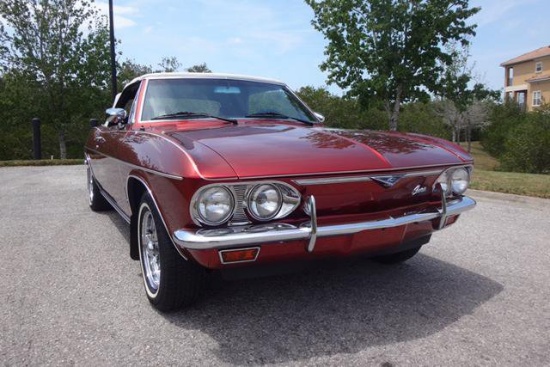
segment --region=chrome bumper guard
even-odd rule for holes
[[[449,216],[453,216],[474,208],[476,204],[475,200],[466,196],[450,201],[442,195],[442,208],[431,211],[409,214],[399,217],[390,217],[386,219],[337,225],[317,226],[315,199],[312,195],[308,200],[308,209],[312,220],[297,227],[289,224],[280,223],[239,226],[215,229],[189,230],[175,230],[173,237],[175,243],[183,248],[200,250],[213,249],[224,249],[264,243],[282,242],[298,240],[308,240],[307,251],[313,252],[317,238],[355,234],[363,231],[397,227],[420,222],[428,221],[440,218],[438,229],[443,228]]]

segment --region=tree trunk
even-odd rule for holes
[[[389,125],[389,129],[392,131],[397,131],[399,117],[400,111],[401,98],[402,90],[402,86],[398,85],[396,89],[396,93],[395,100],[393,107],[393,110],[390,117]]]
[[[472,152],[471,151],[471,134],[472,128],[470,123],[468,123],[466,128],[466,132],[467,148],[468,153]]]
[[[65,133],[64,131],[60,131],[58,137],[59,141],[60,157],[62,159],[66,159],[67,157],[67,151],[66,144]]]

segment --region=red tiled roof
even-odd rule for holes
[[[536,76],[526,80],[526,82],[531,83],[540,82],[550,80],[550,75],[539,75],[541,76]]]
[[[545,46],[533,51],[529,52],[517,57],[502,63],[501,66],[506,66],[528,61],[536,59],[547,56],[550,56],[550,46]]]

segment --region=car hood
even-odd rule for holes
[[[167,135],[180,142],[192,156],[204,149],[194,149],[198,144],[211,150],[228,163],[239,178],[330,174],[416,168],[460,164],[472,160],[467,154],[458,147],[445,141],[420,135],[332,129],[273,124],[248,124],[244,125],[185,131],[163,131]],[[197,170],[211,173],[207,176],[214,176],[210,167],[200,167],[209,163],[197,156]]]

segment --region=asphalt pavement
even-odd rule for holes
[[[214,279],[200,302],[188,310],[162,315],[150,306],[144,294],[139,264],[128,257],[128,226],[115,212],[93,213],[86,204],[85,166],[0,168],[0,366],[204,366],[257,365],[320,366],[550,366],[550,200],[477,192],[469,192],[478,202],[477,208],[464,214],[456,225],[436,234],[417,256],[404,264],[391,267],[379,265],[364,259],[316,263],[302,269],[256,278]]]

